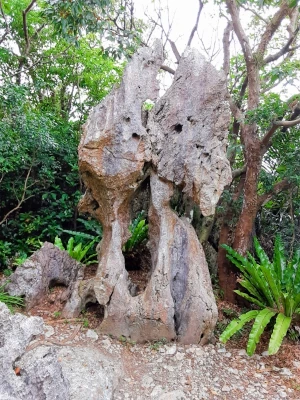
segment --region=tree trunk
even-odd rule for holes
[[[260,147],[260,142],[258,138],[249,137],[250,132],[248,132],[247,140],[245,143],[245,151],[247,167],[246,172],[246,176],[244,186],[243,204],[241,213],[235,230],[233,248],[237,251],[244,255],[249,248],[251,235],[257,212],[258,205],[257,200],[258,196],[257,191],[257,187],[261,168],[262,158]],[[246,125],[245,129],[251,129],[251,125]]]

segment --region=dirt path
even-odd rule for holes
[[[300,399],[300,350],[296,346],[284,345],[277,356],[272,357],[256,355],[250,358],[246,355],[244,350],[231,348],[226,349],[219,344],[202,347],[196,345],[184,346],[174,343],[167,343],[161,342],[138,345],[126,342],[125,338],[113,339],[107,336],[98,336],[94,330],[85,328],[80,324],[72,322],[66,323],[61,320],[56,320],[46,327],[46,334],[38,338],[31,346],[48,345],[91,347],[100,350],[104,355],[108,355],[120,360],[123,368],[123,374],[119,378],[119,384],[114,394],[113,400],[136,400],[153,399],[166,400],[231,399],[259,400],[296,399]]]

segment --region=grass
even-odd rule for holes
[[[0,286],[0,302],[3,302],[9,308],[12,313],[15,307],[23,307],[24,305],[24,301],[22,297],[16,296],[12,296],[8,294],[5,290],[5,286],[6,286],[8,282],[7,282]]]

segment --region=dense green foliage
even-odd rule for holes
[[[230,260],[242,273],[242,278],[238,280],[243,289],[247,291],[235,290],[235,292],[250,302],[257,306],[260,310],[253,310],[241,315],[238,319],[232,321],[220,337],[220,340],[225,343],[230,337],[244,326],[244,324],[254,319],[254,323],[250,333],[247,348],[248,355],[252,355],[260,339],[261,335],[271,319],[277,316],[269,344],[268,351],[270,355],[277,352],[290,326],[293,316],[300,313],[300,250],[295,251],[293,258],[289,260],[285,258],[283,245],[281,239],[277,235],[275,243],[273,261],[271,262],[255,237],[254,241],[254,245],[258,259],[258,262],[249,252],[247,258],[242,256],[230,247],[225,245],[223,246],[228,252],[227,256]]]
[[[23,258],[40,246],[40,242],[47,240],[53,242],[56,235],[61,235],[65,241],[69,236],[64,230],[78,230],[89,234],[89,228],[85,223],[85,218],[77,218],[77,204],[83,189],[79,178],[77,160],[77,151],[82,125],[92,106],[98,103],[120,79],[124,64],[109,57],[110,45],[104,50],[103,37],[108,34],[106,25],[95,27],[89,15],[92,9],[101,16],[113,15],[115,2],[97,1],[56,2],[46,1],[12,0],[3,4],[5,20],[1,20],[0,74],[1,78],[0,91],[0,269],[13,262],[12,257]],[[130,48],[123,43],[129,40],[132,46],[134,42],[133,38],[124,38],[119,41],[120,46],[111,42],[119,56]],[[123,9],[119,16],[126,19],[128,10]],[[24,26],[24,11],[26,15],[26,30]],[[113,39],[118,40],[117,31]],[[25,12],[33,2],[32,8]]]

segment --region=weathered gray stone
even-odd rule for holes
[[[111,400],[113,397],[113,393],[118,384],[119,378],[123,374],[118,361],[102,354],[96,348],[78,347],[52,347],[41,346],[24,355],[19,363],[21,370],[21,378],[24,383],[24,394],[21,399],[36,400],[40,399],[51,400],[80,400],[84,399],[95,400]]]
[[[36,317],[32,317],[28,318],[21,314],[11,314],[5,304],[0,302],[0,399],[11,399],[18,400],[27,397],[21,397],[24,388],[24,384],[16,374],[14,370],[16,366],[16,361],[22,356],[32,339],[43,332],[43,322],[42,318]]]
[[[212,215],[217,202],[224,188],[231,180],[231,171],[226,155],[227,138],[230,119],[230,112],[226,97],[225,75],[218,73],[215,69],[197,50],[188,48],[181,58],[171,86],[162,98],[157,102],[153,111],[150,115],[148,126],[152,144],[152,161],[157,170],[158,176],[176,184],[199,206],[203,215]]]
[[[45,242],[42,247],[24,262],[10,277],[10,283],[5,287],[10,295],[25,296],[27,311],[35,305],[48,293],[51,286],[62,285],[66,287],[63,300],[67,300],[71,294],[78,279],[83,279],[84,269],[82,264],[70,257],[66,251],[61,251],[51,243]]]
[[[122,370],[119,361],[114,358],[105,356],[96,348],[59,346],[37,346],[27,347],[35,336],[43,333],[43,320],[38,317],[27,317],[20,314],[12,315],[4,304],[0,302],[0,400],[81,400],[87,398],[91,400],[109,400],[113,398],[113,393],[117,386]]]
[[[103,224],[103,237],[99,251],[100,264],[93,284],[97,301],[105,307],[105,317],[99,329],[105,333],[128,336],[137,341],[142,341],[165,338],[178,340],[185,343],[204,343],[209,340],[217,318],[217,312],[205,256],[194,230],[187,220],[180,219],[169,206],[175,184],[201,209],[204,216],[212,213],[224,187],[231,179],[230,168],[225,153],[229,113],[224,76],[218,72],[195,50],[187,49],[180,61],[172,85],[146,118],[142,110],[145,99],[156,100],[158,89],[156,75],[162,63],[162,47],[157,42],[153,49],[142,48],[135,54],[125,70],[122,82],[104,101],[93,110],[85,126],[79,149],[79,166],[87,191],[80,203],[80,210],[91,214]],[[131,287],[121,248],[129,237],[130,203],[143,181],[150,176],[151,203],[148,215],[152,267],[150,279],[144,292],[134,297],[130,291]]]

